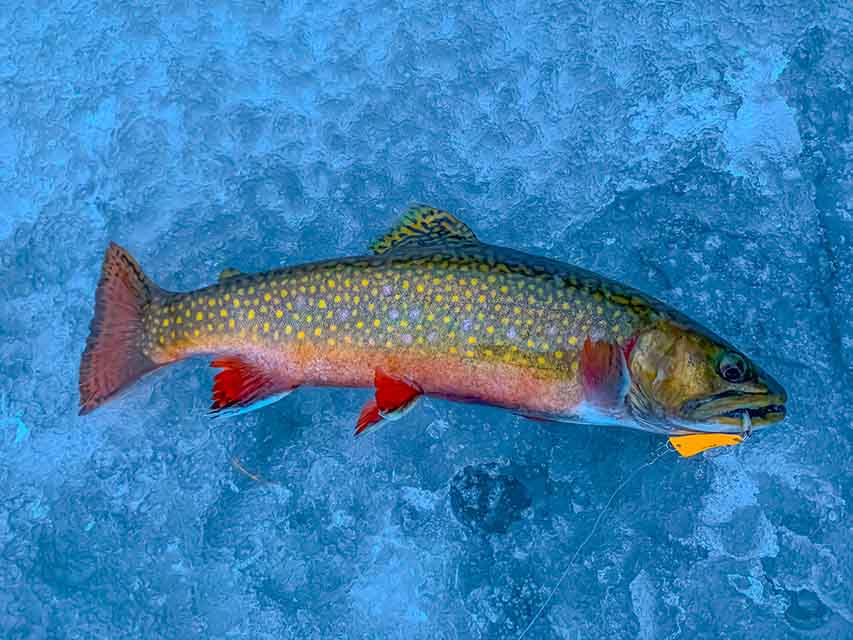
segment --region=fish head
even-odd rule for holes
[[[628,350],[627,362],[632,380],[627,402],[635,419],[650,429],[670,433],[692,433],[699,432],[738,433],[755,428],[762,428],[785,418],[787,395],[783,387],[743,354],[720,338],[698,327],[669,320],[662,320],[635,335],[632,347]]]

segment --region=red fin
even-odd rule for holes
[[[258,364],[239,357],[222,357],[210,363],[212,367],[222,369],[215,377],[213,392],[213,401],[210,411],[216,415],[234,415],[254,410],[277,401],[292,391],[295,386],[288,383]]]
[[[90,333],[81,361],[79,382],[80,404],[80,416],[89,413],[129,386],[145,374],[160,366],[142,353],[141,344],[144,331],[142,319],[144,309],[159,290],[144,274],[136,262],[127,251],[112,242],[106,251],[96,295],[95,314],[90,326]]]
[[[585,398],[592,403],[603,408],[614,408],[620,406],[628,387],[628,374],[623,351],[616,345],[606,341],[592,341],[588,336],[585,341],[581,355],[581,372]]]
[[[375,371],[376,403],[381,415],[386,418],[393,419],[391,415],[401,411],[405,411],[422,393],[421,389],[413,383],[403,379],[390,376],[379,368]]]
[[[383,420],[380,414],[375,400],[369,400],[364,406],[358,420],[354,435],[359,436],[376,424]]]
[[[361,435],[384,419],[393,420],[398,419],[409,410],[417,399],[422,394],[422,390],[413,382],[400,378],[390,376],[380,369],[376,369],[374,377],[375,385],[375,400],[368,401],[363,408],[356,426],[355,435]]]

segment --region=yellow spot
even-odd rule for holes
[[[314,331],[314,335],[318,337],[322,335],[322,330],[320,327],[316,327]]]
[[[364,327],[364,322],[359,320],[356,324],[356,328],[361,329]]]
[[[439,294],[435,296],[435,301],[438,302],[442,302],[443,300],[443,296],[440,294]]]
[[[318,308],[323,309],[325,309],[327,305],[326,304],[325,300],[320,299],[318,303]]]
[[[313,318],[314,317],[310,314],[308,315],[307,315],[305,319],[308,323],[312,322]]]
[[[329,279],[328,281],[327,279],[327,285],[330,289],[334,289],[336,285],[335,281],[333,279]]]
[[[208,302],[209,306],[213,307],[216,303],[215,299],[211,298],[210,298]]]
[[[405,319],[402,319],[399,324],[400,324],[401,327],[405,328],[409,326],[409,321]]]
[[[431,321],[430,322],[434,320],[434,314],[430,313],[426,316],[427,321]]]
[[[272,297],[270,293],[265,293],[264,295],[264,299],[266,302],[270,302]]]
[[[255,291],[255,289],[252,285],[248,290],[248,295],[254,295]]]
[[[408,280],[404,280],[402,283],[402,288],[405,289],[409,289],[410,285],[409,281]]]
[[[185,315],[187,318],[191,317],[191,312],[188,308],[185,313]]]
[[[470,350],[466,351],[466,356],[468,357],[472,357],[474,356],[474,352]]]
[[[369,283],[370,282],[366,279],[362,279],[361,282],[362,287],[367,287]]]
[[[520,307],[516,306],[513,309],[514,314],[519,315],[522,313],[522,309]]]
[[[495,330],[493,326],[489,326],[485,328],[488,334],[493,334]]]
[[[168,327],[170,323],[169,319],[164,319],[162,322],[163,327]]]
[[[266,322],[263,326],[263,331],[266,332],[264,333],[269,332],[270,327],[270,323]]]
[[[336,324],[332,324],[330,327],[330,329],[332,332],[336,332],[337,330],[337,326]]]
[[[248,318],[249,320],[253,320],[255,317],[255,311],[253,310],[249,310],[248,314]]]
[[[288,295],[288,291],[285,289],[283,289],[279,291],[280,295],[283,299],[287,297]]]
[[[283,317],[283,312],[281,309],[277,309],[275,313],[276,317],[280,319],[281,318]]]
[[[335,338],[331,337],[329,339],[328,337],[327,343],[329,346],[333,346],[337,343],[336,342]]]
[[[449,349],[449,352],[454,354],[457,353],[458,350],[457,349],[455,346],[451,346]]]
[[[556,351],[554,354],[555,358],[558,359],[562,359],[564,355],[565,354],[561,351]]]
[[[458,302],[459,300],[459,296],[455,294],[453,296],[452,294],[451,301],[454,302]]]
[[[390,348],[394,345],[393,344],[392,340],[388,339],[385,344],[386,348]]]
[[[534,341],[529,339],[527,342],[527,346],[532,349],[535,345]]]
[[[194,332],[193,331],[195,337],[197,337],[201,334],[200,333],[199,329],[195,329]]]
[[[469,336],[468,339],[468,343],[470,344],[474,344],[478,341],[477,340],[475,336]]]
[[[304,339],[305,335],[305,332],[303,331],[299,331],[297,334],[297,338],[300,340]]]
[[[486,296],[484,295],[479,295],[478,298],[478,302],[480,303],[484,303],[486,300]]]
[[[220,316],[224,318],[227,317],[228,317],[228,313],[226,309],[224,309],[224,308],[220,310]]]
[[[196,321],[202,321],[204,318],[204,314],[201,312],[197,312],[196,317]]]
[[[335,295],[334,298],[334,302],[336,303],[340,303],[341,301],[341,296],[339,295]]]
[[[353,303],[357,305],[360,303],[360,296],[357,295],[353,297]]]
[[[579,364],[577,360],[576,360],[572,362],[571,367],[571,368],[573,372],[577,372],[579,368]]]
[[[293,329],[291,325],[287,325],[284,330],[285,334],[287,335],[291,335]]]
[[[225,301],[230,301],[230,295],[229,293],[225,293],[223,297]]]
[[[309,288],[309,293],[311,294],[315,294],[317,289],[316,290],[316,286],[312,285]]]
[[[232,317],[232,319],[230,319],[228,324],[229,328],[234,329],[235,327],[235,321]]]
[[[445,324],[449,324],[451,321],[451,320],[450,316],[445,316],[443,317],[443,321]]]
[[[176,324],[180,324],[179,325],[183,323],[183,318],[179,316],[176,319]]]
[[[537,361],[540,365],[544,365],[545,363],[545,359],[543,356],[539,356],[537,359]]]
[[[161,335],[159,338],[159,343],[161,344],[165,344],[165,340],[164,336]]]
[[[576,336],[570,336],[568,340],[568,343],[573,346],[577,344],[578,340]]]
[[[417,292],[422,293],[423,293],[425,289],[423,284],[418,284],[416,287]]]
[[[208,322],[207,327],[208,331],[211,332],[213,331],[213,325],[209,323]]]
[[[233,301],[233,305],[235,308],[239,308],[240,306],[240,300],[237,298],[236,297]]]
[[[378,319],[375,319],[373,322],[374,327],[380,327],[381,323],[382,322]]]

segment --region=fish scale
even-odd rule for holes
[[[153,303],[147,313],[144,353],[156,360],[212,352],[249,341],[266,349],[287,350],[302,342],[323,350],[344,347],[354,350],[376,349],[405,350],[426,355],[440,353],[488,361],[494,360],[576,376],[583,336],[590,335],[622,343],[632,334],[639,319],[634,306],[620,304],[580,284],[576,276],[565,271],[559,278],[538,273],[517,273],[511,260],[486,260],[484,256],[414,255],[408,256],[334,260],[258,274],[229,276],[214,285],[191,293],[175,295]]]

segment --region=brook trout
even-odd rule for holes
[[[113,243],[107,250],[96,295],[95,313],[80,369],[80,413],[87,414],[154,369],[194,356],[208,356],[219,373],[215,376],[211,412],[216,415],[239,414],[272,403],[302,386],[376,387],[356,423],[356,435],[401,416],[424,396],[499,406],[536,420],[625,426],[666,434],[684,456],[709,448],[737,443],[752,430],[784,419],[786,396],[783,387],[732,345],[655,298],[575,266],[480,242],[469,228],[448,212],[422,205],[410,208],[397,226],[371,246],[372,255],[334,259],[251,274],[228,269],[210,286],[187,293],[169,292],[155,285],[126,251]]]

